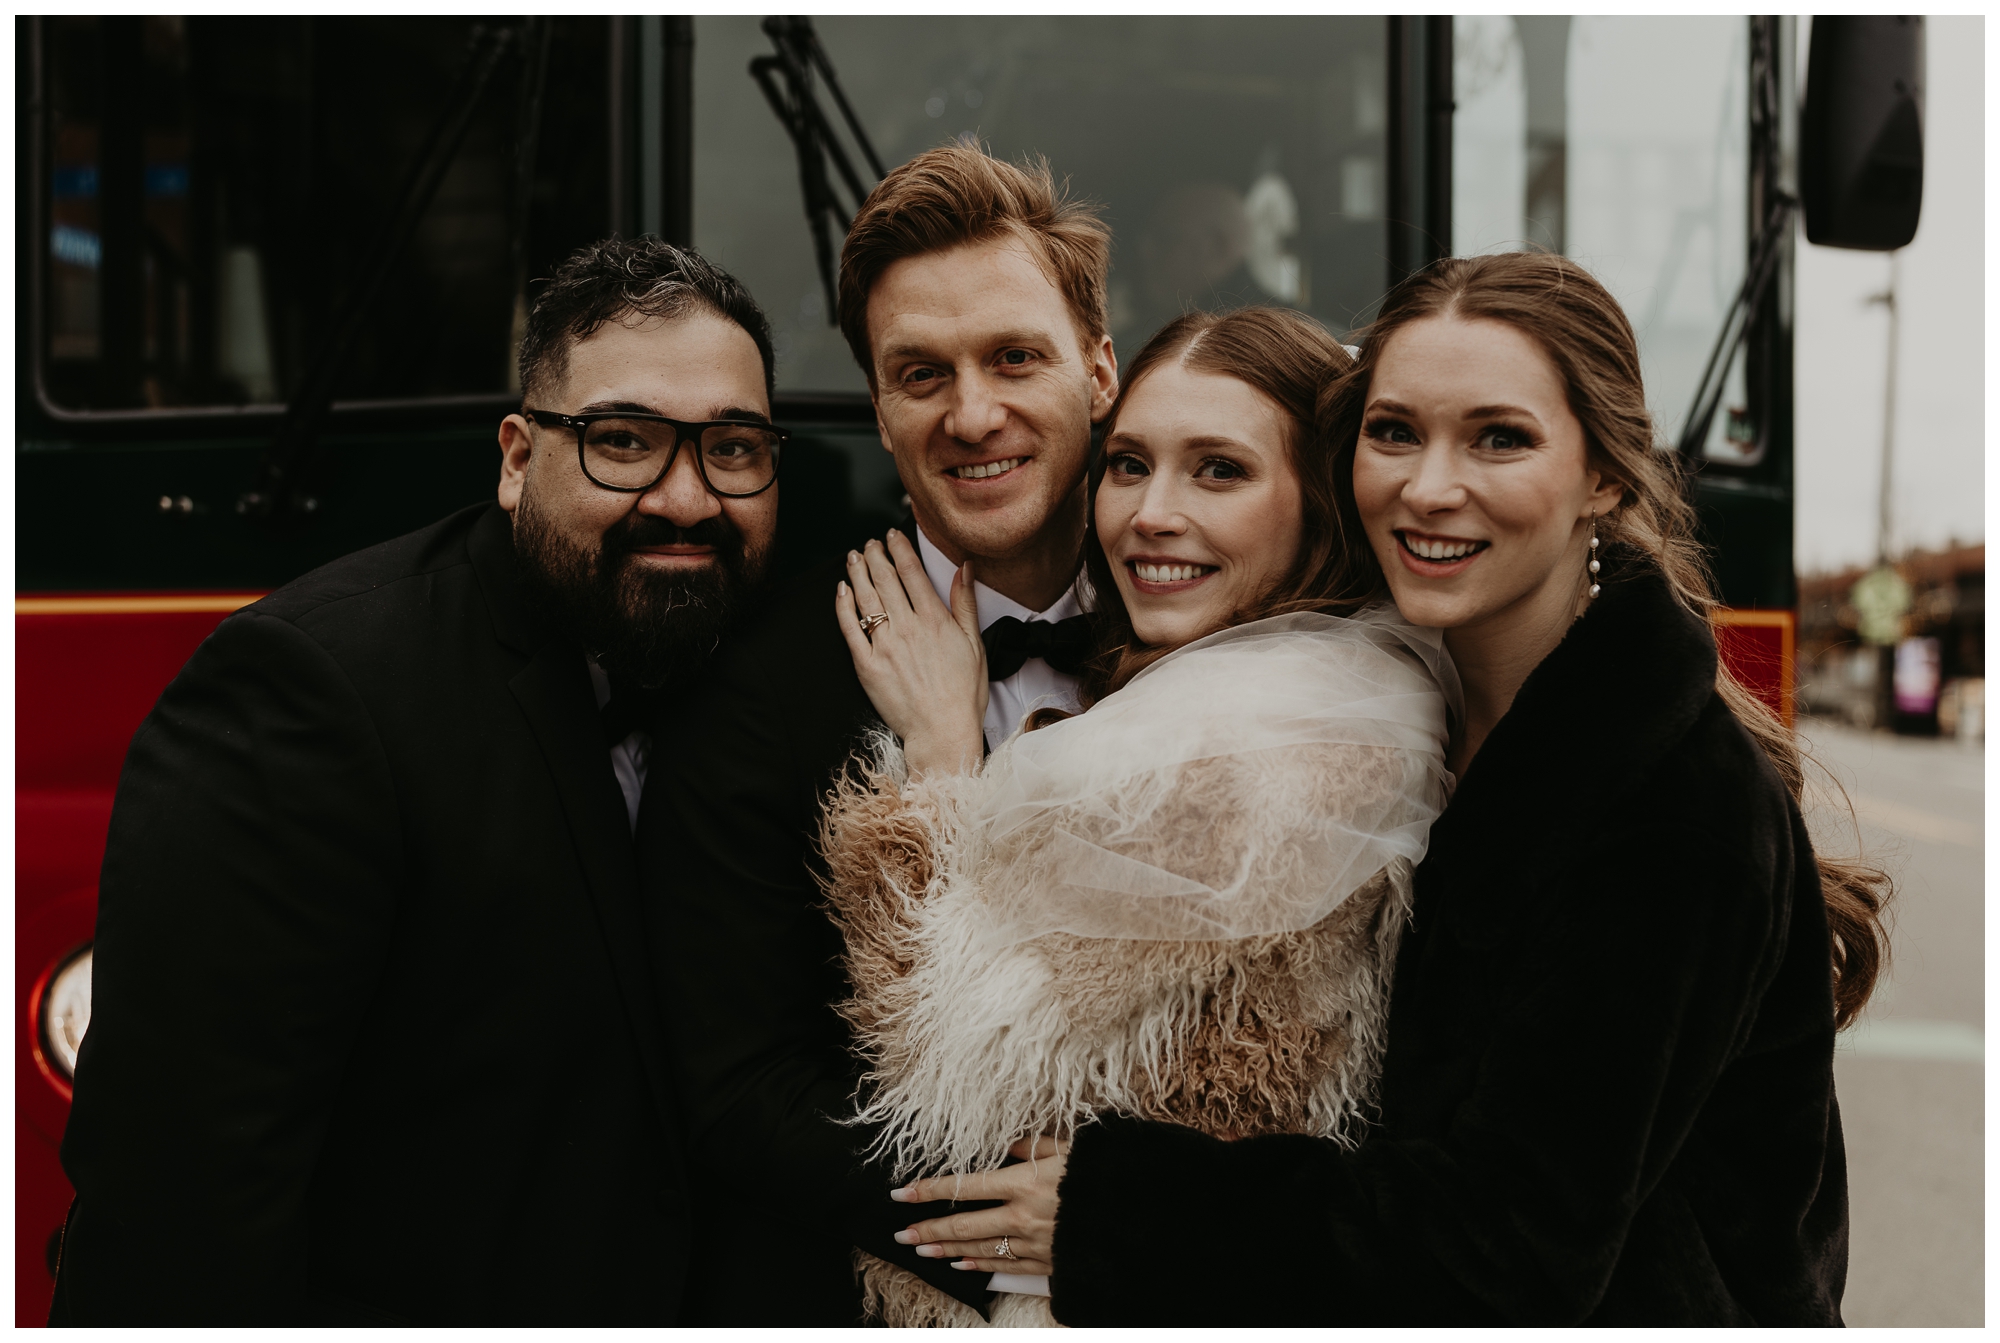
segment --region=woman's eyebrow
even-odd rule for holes
[[[1539,418],[1533,412],[1521,407],[1504,404],[1494,404],[1471,408],[1465,412],[1463,418],[1467,420],[1503,417],[1513,417],[1524,418],[1539,424]]]
[[[1471,420],[1504,417],[1523,418],[1540,424],[1539,417],[1526,408],[1502,403],[1496,403],[1471,408],[1464,412],[1462,419]],[[1369,403],[1367,409],[1369,413],[1385,413],[1413,416],[1417,413],[1414,409],[1402,403],[1386,398]]]

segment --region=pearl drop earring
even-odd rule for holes
[[[1588,561],[1587,565],[1588,597],[1593,600],[1598,597],[1601,588],[1596,578],[1600,571],[1600,563],[1597,557],[1599,541],[1596,531],[1595,514],[1593,510],[1590,521],[1591,530],[1588,542]]]

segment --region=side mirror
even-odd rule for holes
[[[1920,16],[1813,16],[1806,89],[1800,132],[1799,178],[1807,239],[1815,244],[1872,251],[1889,251],[1909,244],[1917,229],[1922,201],[1924,22]]]

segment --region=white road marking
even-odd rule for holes
[[[1905,804],[1850,791],[1848,797],[1858,819],[1912,838],[1976,848],[1984,846],[1984,831],[1980,824],[1943,817]],[[1837,813],[1840,809],[1837,797],[1819,794],[1812,801]]]
[[[1862,1057],[1882,1057],[1939,1061],[1984,1063],[1983,1031],[1962,1022],[1930,1020],[1903,1020],[1889,1019],[1866,1019],[1836,1038],[1836,1051]]]

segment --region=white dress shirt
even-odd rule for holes
[[[636,729],[622,741],[609,748],[612,767],[627,806],[629,827],[636,833],[636,821],[645,780],[652,741],[649,733],[641,729]],[[586,657],[587,664],[600,712],[612,697],[608,675],[593,659]]]
[[[1073,712],[1079,710],[1078,678],[1052,669],[1044,659],[1030,657],[1012,677],[989,683],[989,702],[983,726],[988,749],[995,748],[1018,729],[1028,713],[1045,706]],[[975,580],[974,589],[981,631],[1003,617],[1012,616],[1026,623],[1041,621],[1052,623],[1083,613],[1087,608],[1082,596],[1089,590],[1082,574],[1047,611],[1035,612]],[[951,586],[956,567],[918,527],[918,547],[925,570],[941,600],[949,607]],[[1049,1279],[1043,1275],[994,1273],[989,1280],[990,1291],[1050,1296]]]
[[[1080,707],[1077,678],[1055,670],[1043,659],[1030,657],[1012,677],[989,683],[989,701],[983,725],[987,748],[995,749],[1019,728],[1027,713],[1045,706],[1075,713]],[[975,580],[974,589],[981,631],[1008,615],[1027,623],[1039,621],[1054,623],[1086,612],[1087,579],[1081,574],[1049,609],[1037,613]],[[926,572],[941,600],[949,607],[951,585],[956,566],[917,528],[918,549]]]

